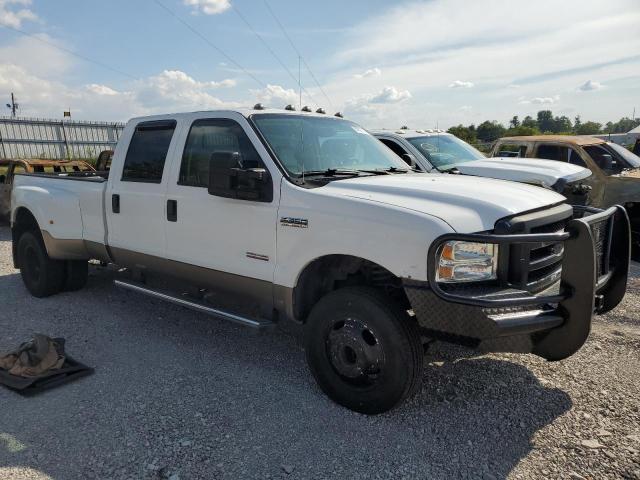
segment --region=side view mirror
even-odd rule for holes
[[[209,183],[208,190],[209,194],[221,197],[267,202],[271,201],[273,197],[273,191],[271,177],[265,168],[244,168],[241,155],[237,152],[216,152],[211,155],[209,166]]]
[[[401,155],[402,160],[410,166],[415,168],[417,165],[417,161],[414,155],[413,155],[409,153],[405,153]]]
[[[4,175],[0,175],[0,184],[4,184],[6,180],[6,175],[2,174]]]
[[[612,170],[613,166],[613,159],[611,155],[609,154],[603,154],[602,156],[601,154],[599,161],[597,162],[599,167],[603,170],[608,171],[608,170]]]

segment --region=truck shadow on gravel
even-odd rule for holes
[[[0,328],[11,333],[1,341],[3,348],[35,331],[67,337],[67,346],[76,357],[97,368],[94,376],[27,400],[0,389],[0,401],[13,415],[2,419],[2,430],[30,447],[14,454],[0,449],[0,464],[27,466],[57,478],[85,478],[87,473],[104,478],[164,478],[153,467],[189,478],[260,478],[283,475],[283,464],[294,469],[286,478],[506,478],[519,461],[533,449],[533,435],[570,409],[573,403],[565,391],[544,386],[516,356],[477,356],[474,351],[436,343],[426,356],[422,391],[399,408],[384,415],[369,417],[338,407],[320,392],[304,364],[304,355],[294,337],[276,332],[257,335],[234,325],[112,287],[110,274],[94,267],[86,290],[38,301],[28,296],[17,273],[0,276],[2,299],[19,322],[0,321]],[[39,433],[42,428],[56,433],[56,439]]]

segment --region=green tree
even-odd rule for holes
[[[525,136],[538,135],[541,133],[537,127],[527,127],[523,125],[518,126],[520,127],[515,128],[511,128],[506,131],[505,136]]]
[[[518,128],[520,125],[520,121],[518,116],[516,115],[510,120],[509,124],[510,128],[515,129],[513,128]]]
[[[577,134],[577,132],[581,125],[582,124],[580,115],[577,115],[574,120],[574,130]]]
[[[554,132],[555,126],[554,118],[552,113],[553,112],[549,110],[537,111],[537,124],[540,131],[545,132]]]
[[[496,121],[488,121],[488,120],[478,125],[477,130],[477,138],[482,141],[487,142],[491,142],[496,140],[501,137],[505,134],[506,130],[501,124]]]
[[[582,123],[576,129],[576,133],[579,135],[588,135],[597,134],[601,132],[602,126],[600,123],[589,121]]]
[[[531,117],[532,116],[527,115],[524,119],[521,124],[523,127],[532,128],[538,129],[538,124],[536,120]]]
[[[573,126],[570,119],[564,115],[560,117],[554,117],[554,127],[552,131],[555,133],[572,133],[573,129]]]
[[[477,140],[475,126],[473,125],[466,127],[460,124],[460,125],[449,128],[447,132],[454,135],[460,139],[469,143],[475,143]]]

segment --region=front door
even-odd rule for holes
[[[281,174],[270,161],[268,166],[263,161],[267,154],[245,118],[239,115],[228,114],[223,116],[193,117],[185,129],[180,149],[176,152],[177,162],[173,166],[167,194],[167,201],[173,215],[166,219],[167,258],[184,264],[205,268],[204,274],[229,282],[256,280],[267,282],[270,290],[275,268],[277,215]],[[237,152],[241,168],[264,168],[269,171],[272,179],[273,197],[270,201],[258,201],[234,198],[225,198],[208,194],[210,160],[215,152]]]
[[[108,222],[109,244],[112,249],[116,262],[131,267],[131,252],[141,253],[157,257],[165,257],[165,198],[171,153],[174,143],[177,121],[170,119],[141,122],[134,126],[133,132],[128,132],[130,140],[127,151],[116,151],[116,155],[124,157],[123,161],[115,160],[120,167],[110,172],[110,188],[105,199]]]

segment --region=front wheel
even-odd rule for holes
[[[314,306],[305,326],[304,341],[308,365],[320,387],[331,399],[348,408],[365,414],[378,414],[392,409],[417,391],[421,382],[424,352],[417,326],[407,313],[377,289],[366,287],[347,287],[329,293]]]
[[[48,255],[43,241],[39,234],[35,232],[28,231],[22,234],[18,241],[18,256],[21,275],[24,283],[29,292],[34,296],[40,298],[52,295],[61,291],[63,287],[65,279],[65,264],[61,261],[51,259]]]

